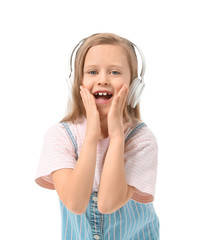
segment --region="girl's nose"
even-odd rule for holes
[[[109,84],[109,80],[107,74],[99,74],[98,77],[97,83],[100,84],[108,85]]]

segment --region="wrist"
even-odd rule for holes
[[[125,137],[124,134],[117,134],[119,135],[111,136],[110,135],[110,140],[113,141],[124,141]]]
[[[110,146],[115,148],[118,151],[122,153],[124,152],[125,144],[125,142],[124,137],[118,136],[116,137],[114,137],[110,138],[109,148]]]
[[[86,141],[90,142],[90,144],[96,143],[96,145],[98,141],[98,137],[93,136],[89,135],[85,135],[85,137],[84,141]]]

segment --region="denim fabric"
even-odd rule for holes
[[[152,202],[143,204],[135,201],[131,199],[122,207],[116,211],[110,214],[103,214],[98,211],[97,202],[97,198],[98,192],[94,191],[91,195],[88,205],[85,212],[80,215],[72,213],[71,211],[64,206],[60,199],[59,200],[61,212],[61,220],[62,226],[61,231],[61,240],[95,240],[99,239],[108,240],[156,240],[160,239],[159,234],[160,227],[159,223],[159,219],[156,213]],[[136,133],[142,127],[147,125],[142,123],[134,129],[128,136],[126,139],[126,141]],[[72,134],[70,130],[67,125],[63,123],[71,138],[74,139]],[[74,147],[77,152],[77,145],[75,141],[73,141]]]

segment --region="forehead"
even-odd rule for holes
[[[128,64],[127,54],[125,49],[118,45],[104,44],[106,45],[99,45],[91,47],[88,51],[85,58],[85,65],[88,64],[101,64],[105,62],[109,63],[120,64]]]

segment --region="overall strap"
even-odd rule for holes
[[[126,144],[128,140],[136,134],[137,134],[137,133],[141,128],[146,126],[147,128],[147,125],[143,122],[139,124],[128,134],[128,135],[125,140],[125,144]]]
[[[78,158],[78,147],[75,139],[69,127],[65,122],[61,122],[65,128],[68,134],[69,135],[72,142],[74,146],[76,157],[77,155],[76,161]],[[129,139],[136,134],[137,134],[138,131],[143,127],[148,126],[143,122],[141,123],[134,128],[128,135],[125,140],[125,145]]]
[[[76,161],[78,158],[78,147],[74,137],[69,127],[65,122],[61,122],[65,128],[67,132],[70,137],[71,140],[74,146],[76,157],[77,155]]]

